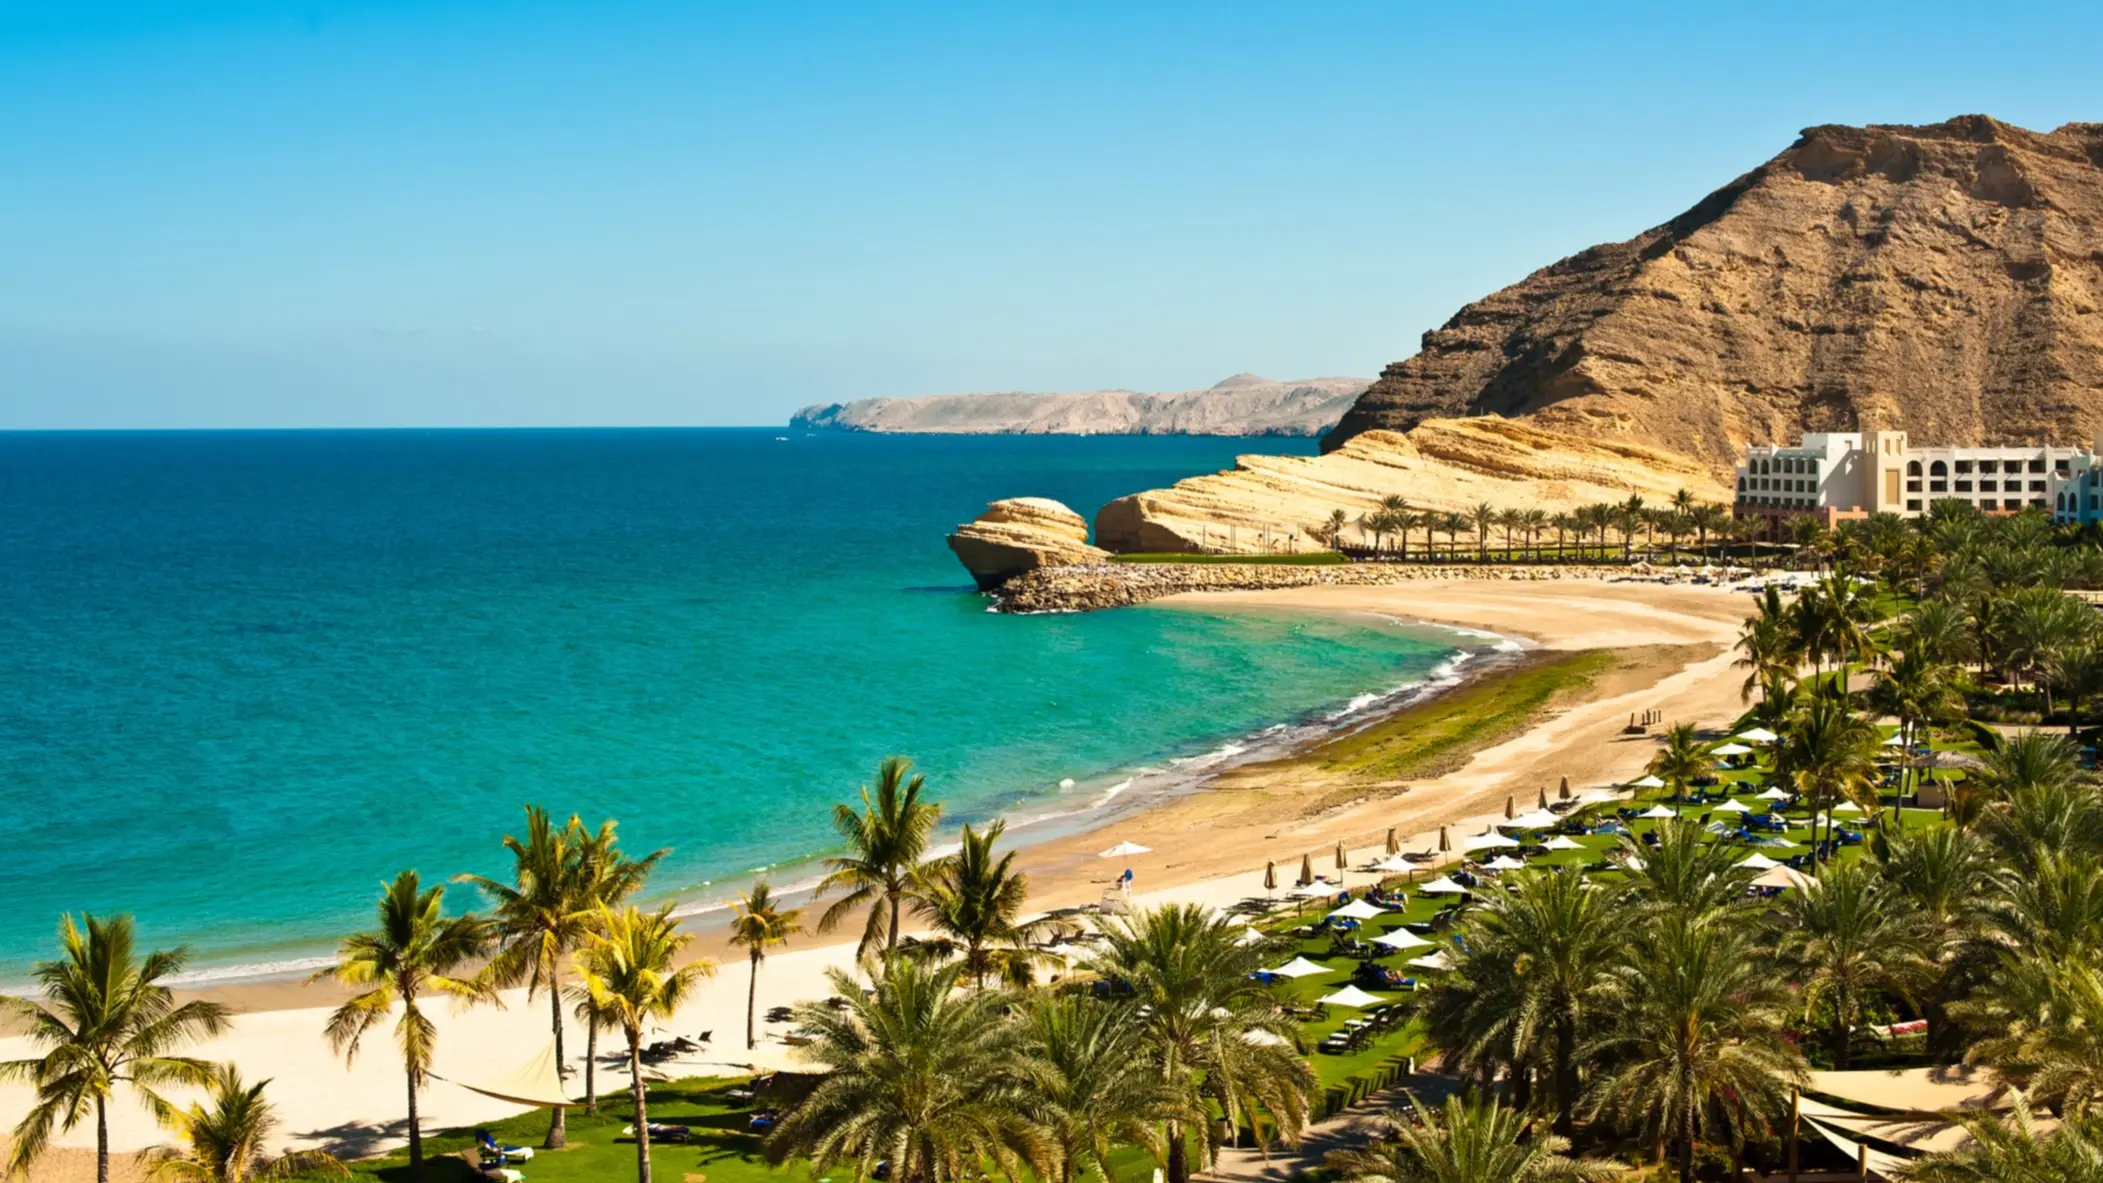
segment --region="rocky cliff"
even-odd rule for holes
[[[1231,471],[1181,480],[1170,488],[1129,495],[1104,505],[1095,518],[1096,543],[1114,552],[1177,552],[1247,553],[1320,549],[1307,530],[1341,509],[1353,523],[1390,495],[1402,497],[1414,512],[1464,512],[1485,501],[1496,508],[1541,509],[1551,514],[1589,504],[1625,501],[1634,493],[1655,506],[1683,488],[1701,501],[1726,502],[1732,496],[1698,461],[1630,441],[1573,435],[1527,423],[1487,418],[1427,421],[1406,432],[1374,431],[1354,437],[1337,450],[1318,457],[1243,455]],[[1346,543],[1372,539],[1355,523],[1344,531]]]
[[[1370,383],[1363,378],[1314,378],[1283,383],[1242,373],[1204,390],[1159,394],[1117,390],[1071,393],[979,393],[868,399],[806,407],[792,418],[791,427],[898,433],[988,434],[1131,434],[1316,436],[1332,428]]]
[[[1933,126],[1812,127],[1780,155],[1718,190],[1675,219],[1625,242],[1589,248],[1466,307],[1424,338],[1418,354],[1389,366],[1323,444],[1335,450],[1375,429],[1408,429],[1435,419],[1495,413],[1561,432],[1672,447],[1726,475],[1745,443],[1791,440],[1802,430],[1906,429],[1918,443],[1967,444],[2089,440],[2103,424],[2103,123],[2069,124],[2045,135],[1970,115]]]
[[[978,518],[959,527],[946,541],[982,590],[992,590],[1020,574],[1042,567],[1103,562],[1109,553],[1088,544],[1088,524],[1082,517],[1057,500],[1023,497],[992,502]]]

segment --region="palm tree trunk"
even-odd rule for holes
[[[1693,1183],[1693,1162],[1694,1140],[1691,1114],[1688,1114],[1680,1140],[1678,1177],[1681,1183]]]
[[[598,1113],[598,1100],[595,1088],[596,1040],[598,1027],[595,1021],[587,1026],[587,1050],[585,1070],[586,1100],[586,1112],[594,1114]]]
[[[109,1148],[105,1101],[98,1096],[96,1104],[97,1150],[97,1183],[109,1183]]]
[[[417,1081],[414,1071],[405,1072],[407,1083],[409,1172],[411,1180],[420,1183],[424,1177],[422,1146],[417,1105]]]
[[[565,1062],[563,1044],[564,1028],[559,981],[554,977],[550,977],[549,992],[551,1003],[554,1056],[558,1083],[562,1078],[563,1066]],[[552,1110],[550,1126],[542,1144],[545,1149],[563,1149],[566,1145],[566,1129],[565,1108],[557,1107]]]
[[[637,1167],[639,1183],[651,1183],[650,1143],[645,1091],[641,1074],[640,1047],[640,1030],[632,1027],[627,1033],[631,1079],[630,1089],[634,1113],[634,1126],[636,1133],[638,1163]]]
[[[901,893],[895,889],[887,893],[889,904],[889,927],[886,953],[895,952],[898,944],[900,925]]]
[[[756,996],[757,984],[761,963],[761,955],[756,947],[750,955],[751,977],[748,993],[747,1037],[748,1051],[756,1047]]]
[[[1184,1133],[1179,1123],[1170,1122],[1168,1127],[1169,1139],[1165,1183],[1189,1183],[1189,1165]]]

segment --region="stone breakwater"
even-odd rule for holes
[[[1579,568],[1518,565],[1453,565],[1369,563],[1330,566],[1224,563],[1098,563],[1039,568],[1011,579],[995,593],[996,610],[1009,613],[1074,612],[1138,604],[1172,595],[1195,592],[1269,590],[1317,585],[1364,586],[1401,584],[1415,581],[1463,579],[1519,581],[1596,580],[1606,573]]]

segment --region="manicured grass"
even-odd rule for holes
[[[1509,668],[1495,672],[1349,734],[1328,741],[1302,758],[1325,770],[1381,779],[1433,777],[1458,766],[1467,756],[1523,729],[1541,712],[1580,691],[1617,662],[1615,654],[1605,649],[1534,656]]]
[[[1254,554],[1248,555],[1181,553],[1168,552],[1119,554],[1112,556],[1112,563],[1141,564],[1221,564],[1254,565],[1319,566],[1343,565],[1352,561],[1344,555],[1331,551],[1284,554]]]

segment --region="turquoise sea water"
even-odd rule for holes
[[[1110,497],[1227,465],[1236,451],[1309,450],[1312,444],[1272,440],[887,437],[746,430],[0,434],[0,809],[12,837],[0,866],[0,982],[45,953],[62,910],[133,911],[152,941],[190,943],[207,967],[291,965],[367,919],[377,883],[399,870],[499,872],[523,802],[619,820],[628,846],[673,848],[654,890],[692,904],[719,898],[756,868],[805,858],[827,845],[826,813],[891,752],[914,756],[955,818],[1034,817],[1091,808],[1140,769],[1135,795],[1283,720],[1319,721],[1351,698],[1421,678],[1454,649],[1451,636],[1378,622],[1144,608],[1077,616],[995,617],[943,545],[943,533],[999,495],[1052,495],[1088,514]]]

